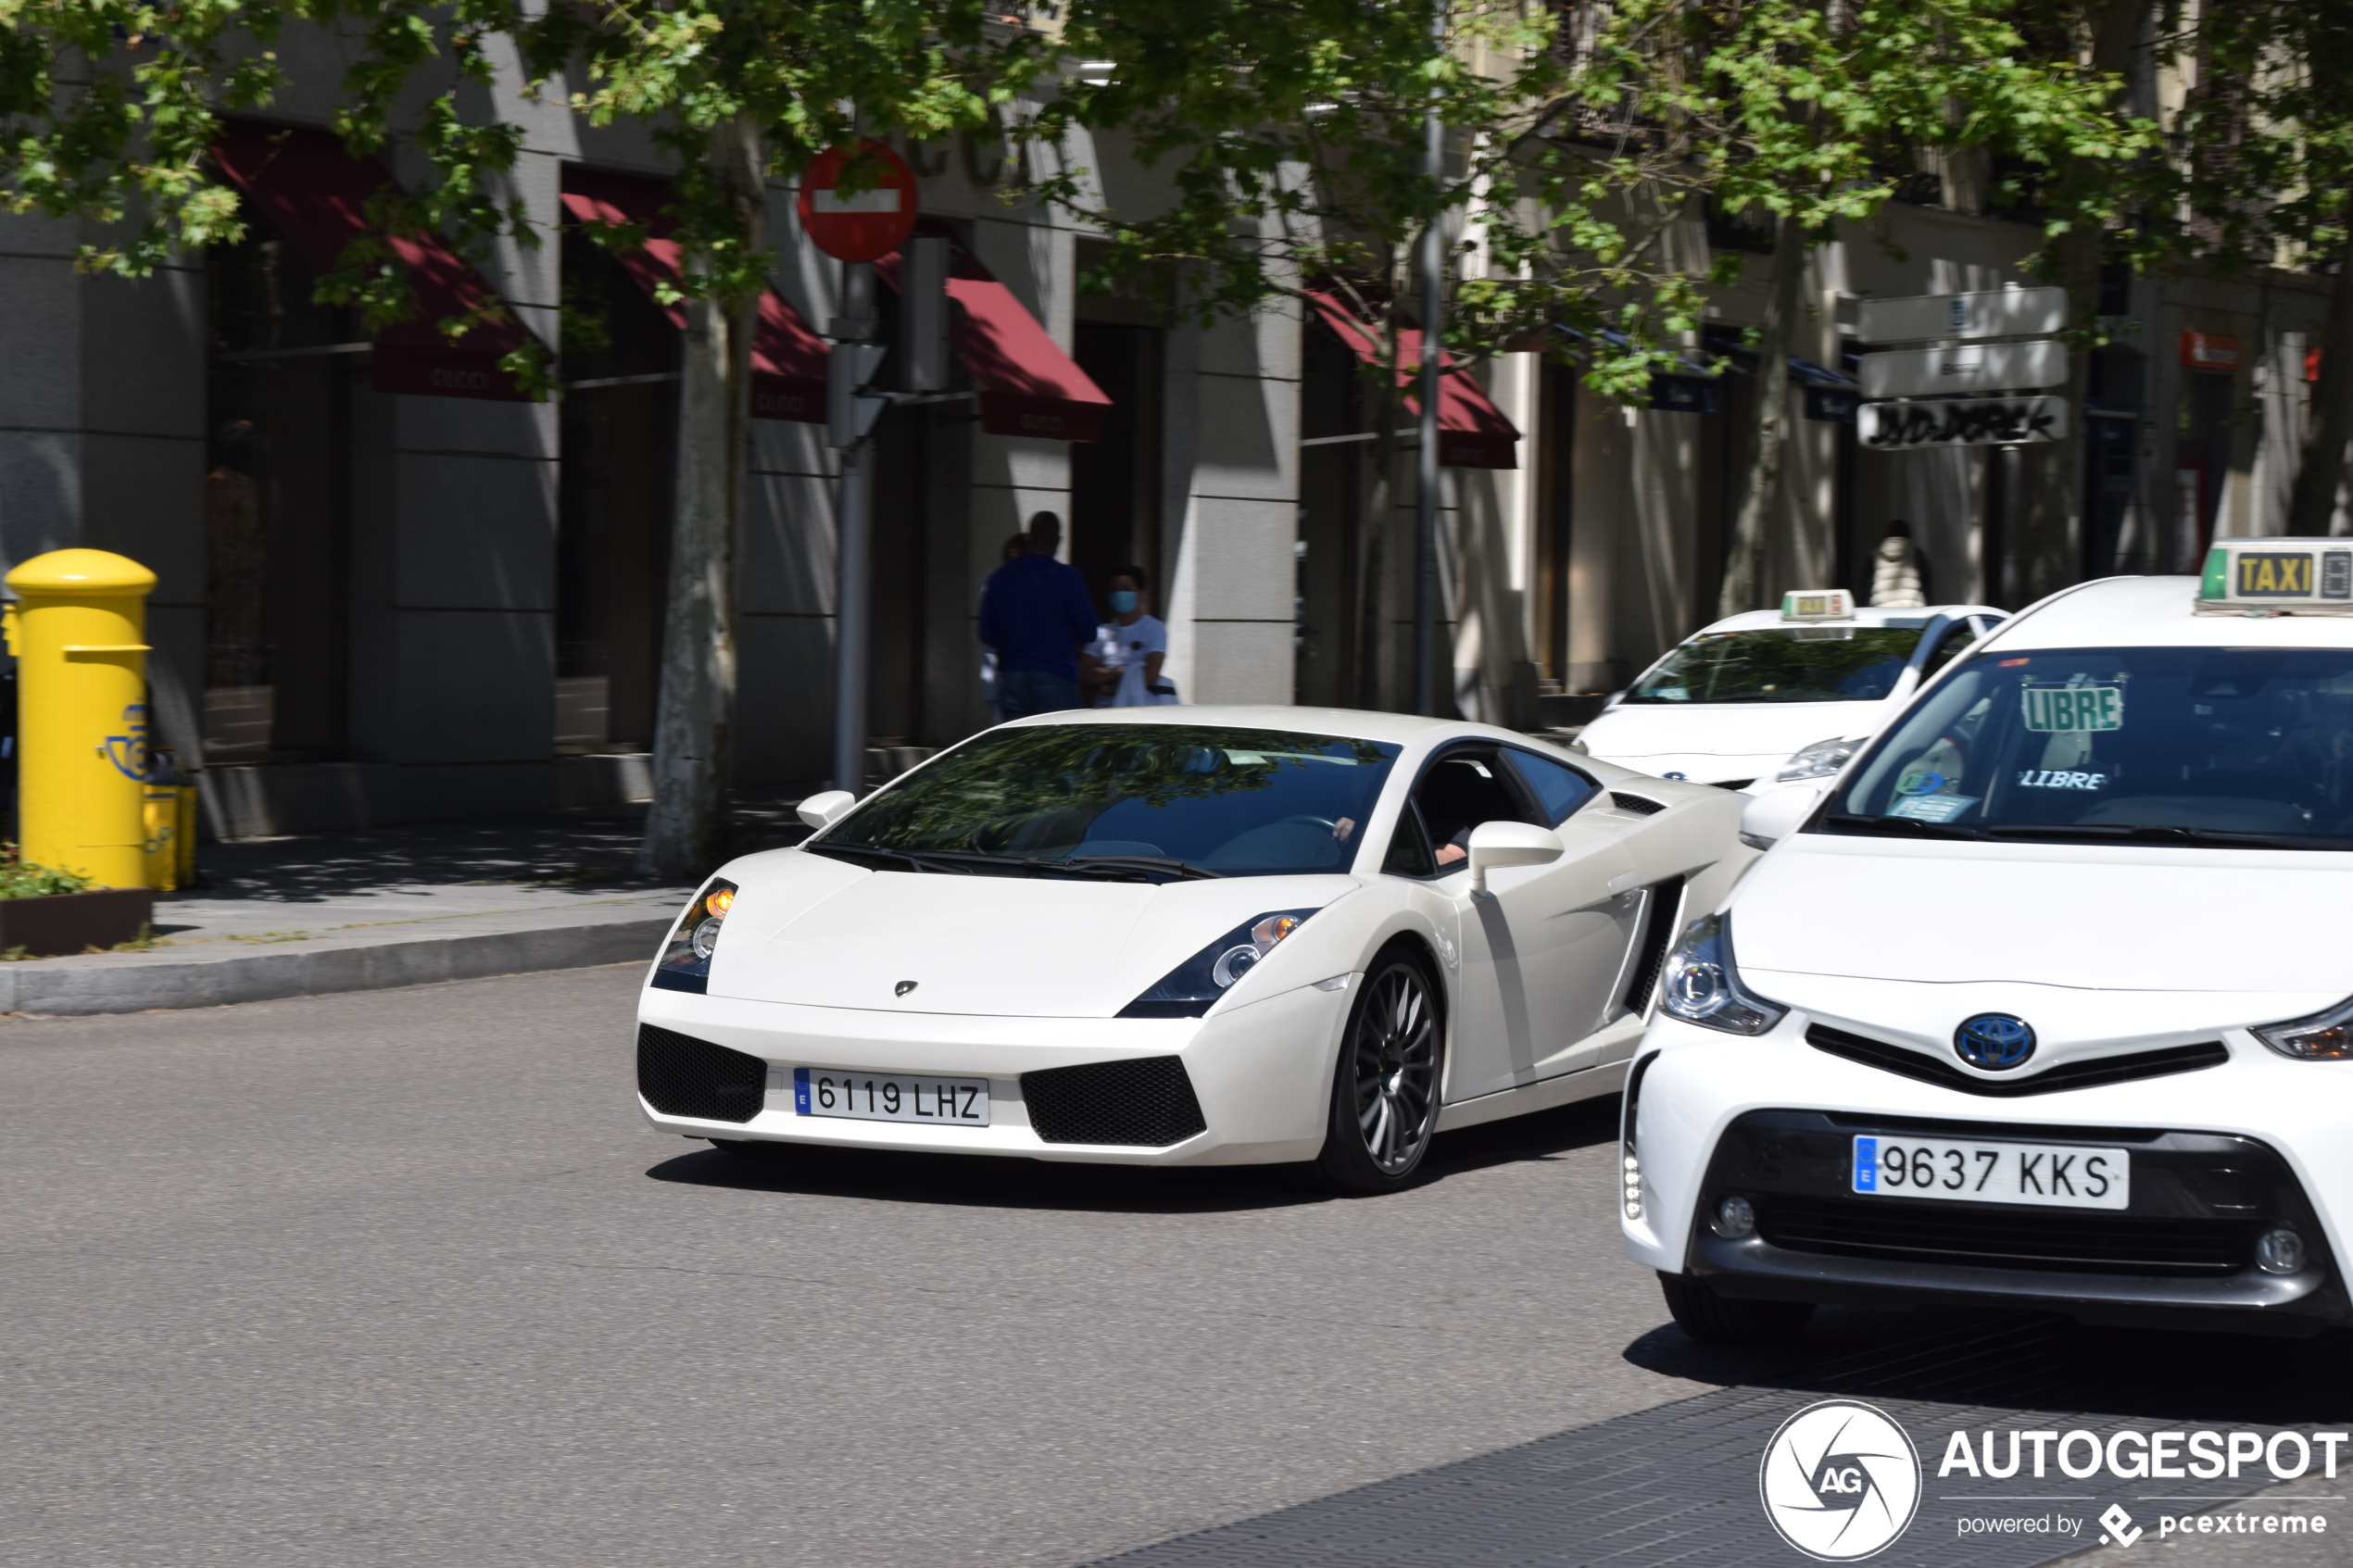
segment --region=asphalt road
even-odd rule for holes
[[[1441,1138],[1427,1185],[1379,1201],[1323,1198],[1288,1171],[1169,1172],[839,1153],[751,1167],[643,1127],[630,1098],[633,965],[217,1010],[0,1023],[0,1563],[54,1568],[566,1564],[1069,1564],[1741,1381],[1806,1386],[1812,1362],[1906,1345],[1936,1324],[1898,1315],[1822,1313],[1806,1347],[1768,1359],[1699,1352],[1667,1324],[1653,1281],[1622,1261],[1611,1219],[1614,1100]],[[2213,1360],[2227,1387],[2315,1390],[2306,1353],[2246,1361],[2229,1349]],[[2130,1346],[2102,1362],[2108,1409],[2126,1405],[2161,1372]],[[2077,1399],[2074,1349],[2055,1346],[2020,1402]]]
[[[1440,1180],[1383,1201],[1325,1199],[1286,1171],[1156,1172],[1013,1161],[824,1155],[756,1170],[642,1125],[631,1099],[631,1002],[639,970],[628,966],[213,1010],[0,1024],[0,1560],[12,1564],[589,1564],[770,1562],[835,1565],[1071,1562],[1670,1399],[1706,1385],[1680,1375],[1655,1285],[1619,1258],[1609,1216],[1613,1101],[1443,1140]],[[1654,1335],[1654,1366],[1627,1358]]]

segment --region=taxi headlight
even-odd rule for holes
[[[2353,998],[2321,1013],[2253,1028],[2251,1032],[2269,1047],[2285,1057],[2305,1060],[2334,1060],[2353,1059]]]
[[[711,964],[727,914],[737,895],[737,885],[716,877],[697,895],[673,930],[657,962],[649,983],[652,987],[706,995]]]
[[[1300,925],[1317,911],[1312,909],[1274,911],[1257,916],[1213,942],[1161,979],[1117,1015],[1123,1018],[1199,1017]]]
[[[1832,737],[1811,744],[1793,753],[1776,774],[1776,782],[1793,782],[1829,776],[1838,772],[1869,737]]]
[[[1754,995],[1743,985],[1732,959],[1728,915],[1713,914],[1692,922],[1666,960],[1659,1006],[1671,1016],[1689,1022],[1752,1037],[1768,1032],[1787,1015],[1787,1008]]]

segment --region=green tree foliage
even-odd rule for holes
[[[522,202],[505,190],[523,139],[521,124],[461,111],[461,95],[501,87],[498,59],[520,56],[534,94],[557,97],[595,125],[636,119],[681,162],[680,240],[705,259],[690,290],[756,297],[766,256],[705,167],[712,130],[746,119],[758,128],[764,173],[787,178],[821,149],[850,139],[852,120],[924,138],[986,122],[991,102],[1010,96],[1043,51],[1035,40],[985,33],[983,0],[698,0],[650,6],[588,0],[544,7],[497,0],[0,0],[0,205],[12,213],[88,220],[104,232],[78,254],[89,270],[146,277],[177,248],[236,241],[245,232],[235,194],[211,173],[208,153],[224,117],[269,109],[287,82],[278,48],[294,29],[332,29],[347,47],[334,128],[356,155],[405,140],[433,171],[421,190],[385,193],[370,214],[375,232],[353,245],[321,289],[324,302],[358,307],[372,327],[402,319],[413,308],[406,272],[385,241],[402,232],[438,233],[478,257],[492,239],[541,242]],[[643,237],[624,231],[598,237],[627,245]],[[451,320],[443,330],[459,335],[472,323]]]
[[[515,90],[560,103],[594,125],[635,120],[677,159],[675,230],[687,259],[675,291],[689,301],[682,380],[678,479],[655,764],[657,793],[642,861],[662,874],[697,876],[724,852],[734,684],[733,563],[746,471],[749,337],[767,264],[763,181],[796,174],[814,154],[863,130],[932,138],[982,123],[1029,80],[1044,50],[1033,37],[988,24],[982,0],[573,0],[545,6],[503,0],[0,0],[0,201],[10,211],[95,222],[103,235],[81,248],[82,265],[134,278],[150,274],[174,249],[237,240],[244,230],[233,193],[214,180],[207,158],[223,116],[268,108],[286,84],[277,48],[298,28],[333,30],[346,57],[333,125],[355,155],[403,139],[431,170],[418,190],[387,189],[371,203],[369,233],[349,245],[319,290],[380,328],[415,311],[409,278],[391,243],[403,234],[439,234],[477,257],[502,236],[531,247],[544,239],[509,182],[523,137],[518,119],[466,111],[460,99]],[[555,370],[535,342],[508,357],[505,365],[544,394]],[[592,236],[611,246],[641,245],[644,235],[618,226]],[[460,317],[437,323],[453,339],[477,323]]]
[[[120,0],[0,0],[0,205],[13,213],[86,220],[100,232],[77,251],[84,269],[145,278],[179,248],[235,241],[245,232],[235,194],[213,176],[208,156],[224,116],[267,108],[286,83],[277,48],[291,28],[334,28],[356,43],[334,126],[354,154],[374,153],[401,132],[431,159],[439,176],[423,191],[384,190],[370,205],[371,233],[353,243],[319,288],[322,301],[353,307],[378,329],[414,312],[409,279],[389,243],[401,234],[443,232],[472,247],[499,233],[535,243],[519,203],[497,194],[522,142],[515,125],[467,123],[456,107],[460,87],[493,83],[491,56],[480,46],[498,7],[336,0],[199,0],[192,4],[146,5]],[[393,125],[394,106],[429,68],[439,84],[406,128]],[[529,347],[510,356],[505,367],[543,388],[550,367]],[[455,317],[437,325],[453,339],[473,328],[474,320]]]
[[[1446,341],[1476,354],[1538,332],[1573,332],[1595,386],[1626,397],[1642,394],[1662,358],[1646,347],[1697,324],[1700,281],[1667,257],[1662,242],[1674,212],[1650,197],[1668,169],[1655,138],[1626,123],[1607,92],[1592,100],[1579,91],[1581,67],[1555,13],[1493,0],[1462,0],[1437,29],[1430,6],[1371,0],[1076,0],[1064,33],[1064,56],[1105,64],[1069,81],[1024,129],[1047,142],[1077,129],[1126,133],[1136,157],[1168,181],[1172,198],[1156,211],[1124,210],[1099,200],[1084,169],[1066,169],[1037,182],[1034,194],[1102,225],[1113,244],[1099,284],[1150,272],[1174,282],[1182,309],[1204,319],[1309,285],[1340,291],[1391,347],[1407,293],[1406,255],[1428,224],[1453,225],[1452,250],[1478,254],[1478,267],[1453,269]],[[1448,129],[1445,170],[1434,181],[1422,170],[1423,124],[1433,112]]]
[[[1779,497],[1789,419],[1786,368],[1807,250],[1839,225],[1874,217],[1928,152],[1987,149],[2045,172],[2076,160],[2126,161],[2147,144],[2147,132],[2114,107],[2117,82],[2070,58],[2037,54],[2018,29],[2013,0],[1719,0],[1694,6],[1676,0],[1632,0],[1617,7],[1596,73],[1635,97],[1648,118],[1688,144],[1694,181],[1727,212],[1769,214],[1774,229],[1766,316],[1755,339],[1762,359],[1746,479],[1718,609],[1728,614],[1758,607],[1768,521]],[[2051,233],[2102,217],[2097,192],[2078,186],[2069,207],[2045,212]]]
[[[1039,135],[1079,125],[1128,130],[1143,160],[1167,173],[1176,195],[1158,212],[1104,211],[1077,169],[1040,183],[1040,194],[1106,224],[1114,241],[1107,271],[1174,270],[1190,309],[1236,309],[1309,280],[1349,286],[1391,342],[1407,313],[1404,252],[1425,225],[1460,216],[1473,244],[1455,245],[1445,341],[1474,355],[1528,343],[1541,330],[1597,391],[1635,402],[1698,321],[1705,289],[1739,280],[1739,252],[1698,261],[1676,251],[1672,230],[1707,200],[1773,232],[1759,407],[1725,608],[1752,608],[1787,427],[1785,364],[1806,253],[1836,226],[1873,217],[1930,150],[1988,149],[2035,170],[2131,159],[2149,137],[2115,106],[2115,77],[2029,44],[2014,0],[1622,0],[1544,9],[1464,0],[1438,42],[1428,6],[1351,0],[1076,1],[1066,36],[1075,52],[1105,65],[1037,117]],[[2052,232],[2102,220],[2114,182],[2042,194]],[[1420,124],[1433,108],[1448,128],[1449,167],[1438,182],[1419,172]]]

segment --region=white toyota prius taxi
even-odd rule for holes
[[[638,1016],[639,1098],[651,1124],[742,1154],[786,1143],[1151,1164],[1315,1161],[1341,1190],[1378,1193],[1410,1178],[1434,1132],[1617,1091],[1641,1030],[1656,969],[1685,909],[1712,909],[1753,854],[1738,843],[1738,800],[1716,789],[1648,779],[1481,725],[1334,709],[1169,707],[1062,713],[1005,724],[955,746],[861,802],[839,791],[802,804],[817,833],[802,845],[733,860],[698,894],[649,972]]]
[[[1978,641],[2006,612],[1975,605],[1898,609],[1857,608],[1844,590],[1824,589],[1788,593],[1780,610],[1748,612],[1717,621],[1671,649],[1581,730],[1576,749],[1642,771],[1756,793],[1783,782],[1831,776],[1909,699],[1919,684]]]
[[[1749,802],[1743,832],[1771,847],[1726,902],[1680,934],[1625,1097],[1620,1207],[1629,1255],[1658,1273],[1676,1321],[1697,1338],[1761,1341],[1796,1332],[1816,1303],[1960,1303],[2064,1311],[2086,1322],[2305,1334],[2353,1321],[2344,1269],[2353,1196],[2353,952],[2342,921],[2353,899],[2353,546],[2269,539],[2218,546],[2203,578],[2106,579],[2026,609],[1943,674],[1831,784],[1793,784]]]

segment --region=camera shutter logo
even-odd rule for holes
[[[1900,1537],[1914,1518],[1921,1490],[1921,1467],[1917,1451],[1902,1427],[1877,1408],[1857,1402],[1833,1399],[1809,1405],[1786,1421],[1768,1442],[1760,1469],[1760,1494],[1767,1518],[1788,1545],[1818,1562],[1853,1562],[1874,1556]]]

